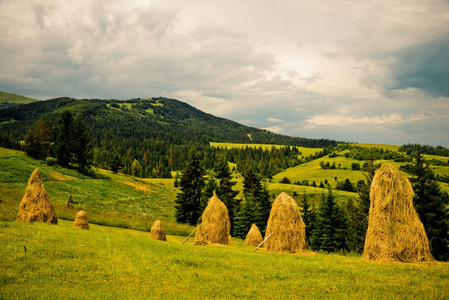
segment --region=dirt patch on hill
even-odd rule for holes
[[[119,181],[122,183],[132,187],[139,191],[155,193],[157,193],[157,191],[152,190],[149,186],[141,183],[138,183],[126,181]]]

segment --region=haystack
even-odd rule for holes
[[[364,249],[364,253],[363,258],[367,260],[399,261],[406,262],[421,262],[433,260],[430,250],[428,240],[423,226],[413,206],[412,200],[414,195],[412,187],[408,179],[390,164],[384,164],[381,168],[377,170],[373,179],[370,192],[370,199],[369,220]]]
[[[165,241],[167,241],[166,235],[165,234],[165,230],[160,220],[156,220],[151,227],[151,230],[150,237],[153,239]]]
[[[228,245],[230,241],[229,239],[230,233],[230,221],[229,217],[228,210],[223,202],[214,194],[210,199],[207,206],[202,215],[202,223],[200,224],[196,233],[194,244],[198,245],[217,244]]]
[[[267,225],[265,238],[271,234],[270,238],[268,238],[264,245],[267,252],[272,252],[295,253],[306,249],[305,230],[305,224],[300,214],[299,209],[295,200],[283,192],[277,197],[272,206],[269,219]]]
[[[26,188],[25,194],[23,198],[20,203],[17,217],[16,222],[32,222],[37,221],[49,223],[54,224],[58,224],[58,220],[49,196],[43,185],[42,179],[39,170],[35,169],[31,175]]]
[[[89,230],[89,227],[87,215],[85,211],[82,210],[78,212],[75,219],[74,227],[77,228]]]
[[[244,245],[249,246],[258,246],[263,240],[262,236],[256,224],[253,224],[247,234],[246,238],[244,242]]]

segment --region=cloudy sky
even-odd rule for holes
[[[0,0],[0,90],[43,99],[65,96],[80,98],[123,99],[158,96],[176,98],[209,113],[234,120],[246,125],[268,129],[274,132],[296,136],[333,139],[345,141],[393,144],[420,143],[449,147],[449,0],[400,0],[353,1],[347,0],[284,1],[264,0],[191,1],[81,0],[77,1],[53,0]]]

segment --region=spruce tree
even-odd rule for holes
[[[206,182],[205,186],[203,190],[202,201],[201,199],[200,210],[203,211],[207,207],[208,201],[213,195],[217,190],[218,186],[216,180],[213,176],[210,176]],[[217,198],[218,196],[221,201],[221,199],[217,194]]]
[[[311,237],[316,224],[316,214],[315,210],[309,203],[308,198],[305,192],[303,192],[301,204],[302,208],[302,209],[299,210],[301,211],[303,220],[306,226],[306,240],[309,244],[310,243],[309,241]]]
[[[33,158],[40,159],[44,159],[47,157],[51,156],[51,151],[52,143],[54,142],[53,127],[51,120],[46,116],[48,115],[43,115],[41,119],[36,122],[30,129],[27,133],[24,140],[24,149],[27,155]]]
[[[364,248],[365,239],[367,228],[367,217],[361,203],[356,203],[351,197],[346,203],[344,207],[348,221],[348,230],[346,240],[348,250],[354,252],[358,253],[362,253]]]
[[[73,123],[71,135],[72,136],[71,151],[73,155],[74,162],[78,165],[78,171],[83,172],[91,166],[92,162],[92,158],[91,145],[90,138],[87,131],[86,125],[84,124],[80,115],[79,115],[74,118]]]
[[[438,183],[434,179],[434,173],[427,164],[421,152],[420,146],[418,144],[415,157],[415,167],[414,171],[416,178],[412,180],[415,194],[414,203],[415,208],[425,229],[431,248],[431,252],[435,259],[443,261],[449,260],[449,197],[446,191],[442,191]]]
[[[216,189],[216,193],[218,198],[225,204],[228,210],[231,225],[231,229],[234,223],[235,213],[236,208],[237,204],[235,198],[239,192],[232,189],[237,183],[230,180],[232,179],[229,165],[224,155],[219,160],[215,168],[215,177],[218,181],[218,185]]]
[[[255,223],[254,212],[254,208],[252,203],[246,199],[244,199],[241,204],[239,210],[236,214],[235,221],[232,233],[236,237],[245,238],[253,223]]]
[[[312,234],[311,244],[314,249],[330,252],[334,252],[346,249],[347,221],[345,213],[336,202],[330,187],[327,195],[322,194],[321,199],[320,206],[317,213],[317,222],[316,227]]]
[[[255,215],[255,222],[259,229],[262,235],[264,235],[269,217],[270,215],[272,204],[270,201],[270,195],[267,186],[265,182],[261,185],[261,189],[259,195],[259,199],[258,199],[256,207],[258,211]]]
[[[188,223],[192,225],[195,225],[202,213],[201,208],[202,193],[204,185],[204,170],[200,165],[200,161],[198,160],[195,147],[192,147],[189,152],[189,155],[186,167],[182,173],[180,181],[180,192],[175,200],[175,214],[177,222],[182,223]]]
[[[55,153],[59,164],[64,167],[68,167],[72,160],[72,149],[71,151],[72,143],[72,134],[74,119],[72,113],[66,109],[60,115],[57,121],[56,128]]]

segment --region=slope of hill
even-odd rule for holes
[[[97,129],[112,129],[122,135],[132,136],[137,135],[144,137],[150,136],[165,137],[175,144],[181,143],[186,140],[204,143],[218,142],[252,143],[290,145],[313,147],[323,147],[336,144],[336,141],[325,139],[309,139],[297,137],[293,137],[272,133],[265,130],[245,126],[233,121],[208,114],[178,100],[164,98],[144,99],[133,99],[125,101],[115,100],[100,100],[96,99],[86,100],[79,100],[71,98],[59,98],[31,103],[17,107],[9,107],[0,109],[0,129],[16,133],[23,132],[45,113],[54,121],[62,110],[68,109],[77,114],[81,114],[87,124],[93,129],[91,133],[101,136]],[[14,126],[7,125],[14,121]],[[147,132],[148,128],[152,132]]]
[[[39,100],[19,95],[0,91],[0,108],[12,106],[19,104],[25,104],[33,102],[40,101]]]

